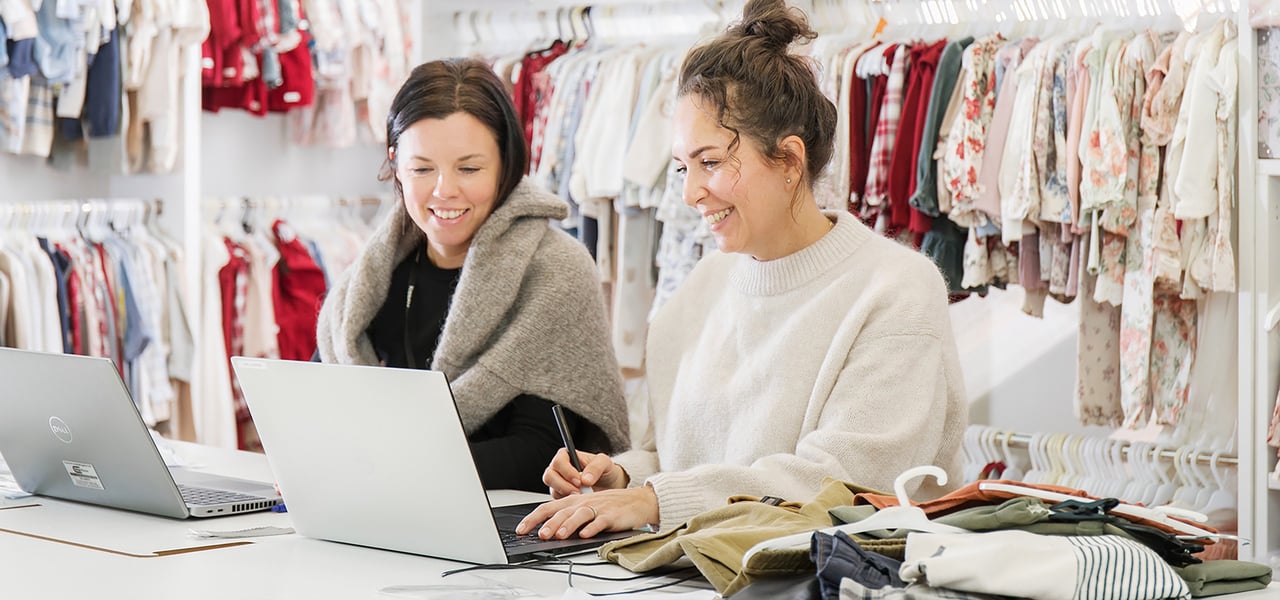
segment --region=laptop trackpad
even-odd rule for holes
[[[272,484],[188,470],[183,468],[169,468],[176,483],[183,485],[223,490],[237,492],[244,494],[273,498],[278,496]]]

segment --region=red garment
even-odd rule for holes
[[[230,357],[244,355],[243,319],[243,311],[246,301],[249,272],[249,264],[246,250],[231,240],[223,238],[229,254],[229,261],[218,273],[222,311],[222,323],[228,368],[230,369]],[[238,449],[249,450],[254,448],[249,442],[248,433],[255,430],[251,429],[252,421],[240,387],[236,378],[231,376],[231,386],[234,410],[237,426]]]
[[[537,170],[540,163],[542,150],[542,143],[545,139],[545,129],[549,114],[549,107],[555,88],[554,80],[544,71],[536,75],[530,85],[533,87],[534,103],[531,121],[532,133],[530,140],[530,171],[533,172]]]
[[[314,103],[316,88],[309,46],[311,39],[306,31],[298,30],[302,41],[294,48],[279,55],[281,68],[282,82],[280,86],[268,92],[267,109],[272,112],[287,112],[296,108],[308,106]]]
[[[280,53],[280,87],[266,93],[266,109],[274,113],[285,113],[302,106],[311,106],[316,100],[316,85],[315,72],[311,68],[311,36],[304,31],[298,31],[302,37],[302,41],[292,50]]]
[[[68,314],[71,343],[71,353],[81,355],[86,354],[81,327],[80,309],[82,305],[80,294],[81,284],[79,275],[72,265],[67,271]],[[54,245],[58,251],[70,256],[69,252],[60,245]]]
[[[855,74],[852,78],[850,92],[850,130],[849,134],[850,148],[850,196],[848,200],[848,211],[854,212],[864,193],[867,173],[869,166],[869,141],[867,119],[869,110],[868,101],[869,90],[867,80],[859,77]]]
[[[267,88],[260,76],[246,82],[244,72],[246,58],[259,61],[257,70],[261,73],[259,49],[264,41],[272,15],[263,12],[264,6],[257,0],[210,0],[209,5],[211,24],[210,34],[202,47],[202,104],[205,111],[217,112],[223,108],[240,108],[257,115],[265,115],[267,110]]]
[[[73,270],[69,275],[67,285],[68,290],[70,335],[71,341],[71,353],[79,355],[86,354],[81,330],[80,305],[80,281],[78,276]]]
[[[911,70],[906,89],[898,130],[898,135],[890,165],[890,176],[888,184],[888,202],[890,210],[889,229],[894,231],[909,227],[914,234],[922,235],[931,229],[932,220],[910,207],[909,200],[915,190],[917,162],[921,146],[924,126],[938,62],[946,45],[946,39],[932,44],[912,47],[910,58]]]
[[[230,256],[227,264],[220,269],[218,273],[222,310],[222,322],[225,348],[227,357],[241,355],[243,351],[243,329],[242,312],[245,302],[249,265],[246,251],[239,245],[225,237],[223,240]]]
[[[276,322],[278,326],[278,342],[281,359],[309,361],[317,349],[316,336],[318,314],[326,286],[323,272],[302,243],[296,237],[289,226],[281,220],[276,220],[272,227],[280,257],[273,273],[273,299]]]
[[[122,340],[124,335],[113,278],[108,273],[108,265],[113,265],[102,242],[93,245],[105,287],[104,320],[100,322],[100,329],[103,340],[105,355],[113,359],[122,378],[125,376],[124,368]],[[115,325],[116,336],[112,337],[106,319],[110,319]]]
[[[239,27],[236,0],[206,0],[210,19],[210,32],[202,44],[202,87],[222,87],[228,81],[237,82],[241,76],[238,62],[234,65],[226,64],[227,60],[238,56],[238,43],[241,33]]]
[[[533,138],[534,120],[539,99],[537,87],[535,83],[538,74],[542,72],[548,65],[568,51],[568,46],[562,42],[557,40],[546,50],[531,52],[525,55],[522,61],[519,77],[515,84],[513,91],[513,98],[517,114],[523,126],[526,145],[531,146]]]
[[[234,65],[244,63],[244,54],[241,49],[247,49],[255,55],[260,56],[260,48],[267,41],[265,37],[264,18],[270,18],[270,15],[263,13],[264,4],[256,0],[233,0],[236,2],[237,20],[239,36],[236,40],[236,45],[231,51],[236,53],[239,58],[229,58],[228,63]],[[240,78],[233,83],[244,82],[242,72]],[[259,73],[261,73],[260,62],[259,63]]]
[[[238,108],[258,116],[263,116],[267,113],[268,103],[268,93],[266,83],[259,77],[232,87],[206,88],[202,89],[202,99],[203,109],[210,112],[218,112],[224,108]]]

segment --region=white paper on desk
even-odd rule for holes
[[[21,489],[11,475],[7,474],[0,474],[0,498],[11,499],[17,499],[29,497],[31,494]]]
[[[90,505],[42,499],[39,506],[14,510],[0,511],[0,529],[72,542],[106,550],[137,555],[150,555],[161,551],[223,545],[232,541],[223,539],[196,540],[189,536],[188,531],[197,519],[179,520]],[[218,518],[218,526],[230,529],[270,525],[287,527],[291,525],[286,514],[265,512]],[[1,531],[0,535],[15,535]],[[256,540],[252,543],[267,543]]]

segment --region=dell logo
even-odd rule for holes
[[[53,434],[61,441],[68,444],[72,443],[73,437],[70,427],[59,417],[54,416],[49,419],[49,426]]]

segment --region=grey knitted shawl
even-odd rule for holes
[[[447,374],[467,434],[473,433],[517,395],[530,394],[561,404],[588,420],[599,430],[579,441],[580,446],[596,451],[617,452],[629,447],[628,416],[594,261],[580,243],[550,225],[549,219],[565,219],[569,209],[561,199],[536,189],[525,179],[486,220],[473,237],[431,367]],[[392,271],[423,241],[422,234],[400,206],[377,229],[359,258],[328,293],[319,316],[317,340],[322,361],[369,365],[380,364],[366,331],[387,298]]]

